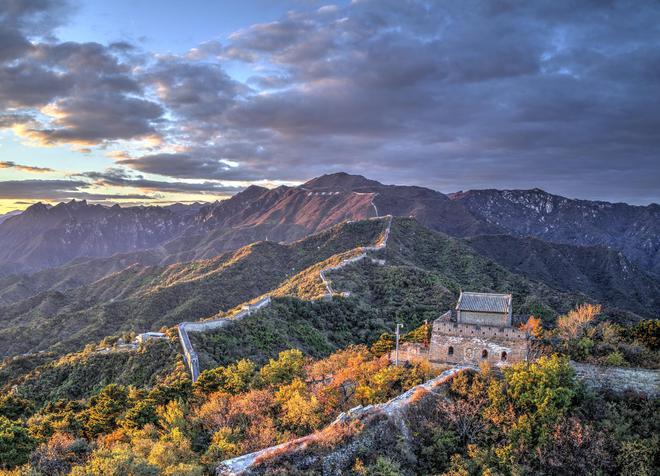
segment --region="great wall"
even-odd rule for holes
[[[394,434],[395,440],[404,445],[414,439],[406,413],[414,405],[424,396],[435,398],[446,398],[446,388],[450,380],[462,371],[479,371],[475,367],[458,365],[444,371],[436,377],[412,388],[398,396],[382,404],[355,407],[341,414],[328,426],[323,430],[285,443],[223,461],[216,468],[216,476],[237,476],[247,474],[263,474],[259,471],[252,471],[263,464],[277,464],[277,459],[285,455],[288,460],[295,459],[297,454],[306,466],[310,466],[315,460],[319,460],[324,469],[324,474],[344,474],[339,466],[346,461],[350,461],[357,449],[370,445],[380,445],[379,441],[373,437],[373,431],[369,431],[369,427],[379,427],[381,436],[385,427],[388,434]],[[608,368],[570,361],[577,377],[588,387],[600,391],[608,391],[616,393],[634,392],[656,398],[660,393],[660,371],[644,369]],[[362,422],[362,433],[356,434],[352,442],[340,445],[336,449],[325,454],[307,450],[314,445],[323,445],[323,432],[332,432],[334,427],[341,425],[350,425],[351,422]]]
[[[177,329],[185,360],[191,374],[192,381],[196,382],[200,374],[198,354],[194,349],[189,336],[189,332],[204,332],[221,328],[228,324],[249,316],[254,312],[267,306],[271,303],[271,296],[267,295],[254,303],[243,305],[241,311],[231,316],[212,320],[195,322],[183,322],[178,325]],[[343,260],[338,264],[324,268],[319,272],[320,278],[325,286],[326,292],[320,299],[331,299],[335,293],[332,288],[331,283],[326,276],[326,272],[337,270],[366,258],[369,252],[375,252],[385,249],[390,233],[392,221],[392,215],[382,217],[376,216],[369,220],[387,220],[387,224],[382,235],[375,245],[359,247],[360,254]],[[385,261],[372,258],[373,262],[382,265]]]
[[[403,441],[408,441],[412,438],[410,429],[404,414],[408,407],[418,400],[420,394],[436,394],[444,387],[447,382],[457,374],[470,367],[456,366],[443,372],[436,377],[412,388],[400,395],[382,404],[355,407],[339,415],[326,429],[331,431],[333,427],[349,424],[354,421],[363,421],[375,416],[383,417],[379,425],[389,423]],[[289,454],[302,453],[310,446],[316,444],[322,436],[322,432],[317,432],[285,443],[223,461],[216,470],[216,476],[234,476],[246,473],[253,467],[262,462],[275,458],[284,452]],[[338,468],[334,468],[326,474],[343,474],[336,472]],[[348,454],[356,449],[350,446],[345,450]],[[337,464],[330,461],[326,464]]]

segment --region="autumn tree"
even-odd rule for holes
[[[322,412],[321,406],[316,396],[311,393],[304,382],[297,377],[290,384],[281,386],[275,394],[275,398],[281,409],[280,418],[283,425],[298,435],[304,435],[318,428],[322,422],[321,416]]]
[[[376,342],[373,343],[370,350],[374,355],[379,356],[385,355],[390,353],[395,347],[395,340],[392,335],[387,333],[383,333]]]
[[[542,319],[532,316],[530,316],[526,322],[520,326],[520,330],[524,332],[527,337],[526,360],[530,362],[538,358],[542,353],[542,345],[541,341],[543,334]]]
[[[601,313],[602,307],[597,304],[582,304],[567,314],[559,317],[557,323],[557,328],[560,336],[567,340],[575,339],[582,336],[586,327]]]
[[[68,474],[72,467],[83,462],[91,446],[83,439],[76,438],[71,435],[64,433],[55,433],[49,440],[41,444],[31,455],[30,461],[34,469],[43,474],[55,476]]]

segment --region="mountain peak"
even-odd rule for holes
[[[234,200],[247,201],[251,201],[257,198],[270,189],[263,187],[255,185],[251,185],[236,194],[231,198]]]
[[[383,185],[379,182],[368,179],[361,175],[353,175],[343,172],[338,172],[331,174],[327,174],[313,179],[303,184],[301,187],[306,189],[321,190],[342,190],[347,191],[367,187],[379,187]]]
[[[24,213],[27,215],[33,215],[40,214],[48,210],[49,208],[47,205],[41,202],[37,202],[26,209]]]

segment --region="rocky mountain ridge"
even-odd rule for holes
[[[660,276],[660,207],[657,203],[646,206],[634,206],[626,204],[571,199],[551,194],[539,189],[525,190],[497,190],[491,189],[461,192],[450,195],[451,199],[462,204],[477,217],[516,236],[531,236],[548,241],[583,246],[603,246],[619,251],[645,271]]]

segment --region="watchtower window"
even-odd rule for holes
[[[449,346],[448,351],[448,355],[453,355],[454,351],[454,350],[453,346]]]
[[[504,351],[501,354],[501,361],[506,361],[507,359],[507,353],[508,352]]]
[[[486,359],[488,357],[488,353],[487,350],[484,349],[482,352],[482,359]]]

